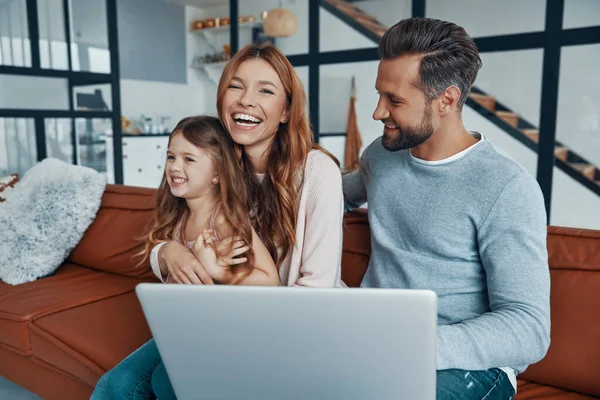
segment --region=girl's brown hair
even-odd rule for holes
[[[233,236],[240,236],[245,243],[252,247],[252,227],[247,206],[248,202],[242,172],[239,164],[235,157],[234,144],[230,136],[217,118],[208,116],[195,116],[182,119],[174,129],[169,138],[169,145],[174,135],[181,134],[189,142],[207,152],[212,161],[220,182],[216,186],[217,194],[217,204],[220,204],[219,215],[223,216],[227,225],[233,232]],[[181,232],[185,232],[185,226],[189,212],[185,199],[176,197],[171,192],[164,172],[158,191],[156,201],[155,220],[152,228],[146,237],[142,263],[148,258],[152,248],[158,243],[174,239],[174,232],[177,225],[181,222]],[[237,272],[251,268],[254,262],[252,250],[243,256],[248,258],[247,262],[236,267]],[[180,234],[180,240],[183,241],[183,234]]]
[[[306,112],[306,96],[302,84],[286,56],[269,42],[258,45],[248,45],[235,54],[223,70],[217,92],[217,108],[220,119],[224,121],[222,101],[237,70],[244,61],[257,58],[265,61],[275,70],[283,84],[286,95],[286,101],[289,117],[286,123],[281,123],[269,151],[267,172],[263,181],[259,182],[255,176],[253,167],[242,146],[235,144],[236,154],[242,167],[248,192],[251,196],[248,206],[253,211],[252,218],[254,227],[275,261],[278,268],[296,243],[297,202],[300,194],[301,179],[308,153],[313,149],[320,149],[329,155],[339,164],[333,156],[314,143],[313,134]]]

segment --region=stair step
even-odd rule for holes
[[[476,93],[471,93],[470,96],[471,98],[489,110],[493,112],[495,112],[496,101],[494,97],[493,96],[489,96]]]
[[[585,163],[569,163],[570,166],[577,170],[583,175],[589,179],[594,181],[596,173],[596,169],[594,165]]]
[[[518,125],[519,115],[515,113],[511,112],[503,111],[496,111],[496,115],[500,118],[514,127],[518,127]]]
[[[362,12],[359,8],[345,1],[341,0],[326,0],[327,2],[335,7],[340,10],[344,12],[348,11],[349,12]]]
[[[361,22],[359,21],[364,27],[381,37],[385,32],[388,28],[384,26],[377,22],[367,22],[369,21]]]
[[[539,131],[536,129],[522,129],[522,131],[528,138],[537,143],[539,142]]]
[[[555,154],[556,158],[560,159],[566,162],[567,160],[568,152],[568,148],[566,147],[556,147],[555,150]]]
[[[359,19],[367,21],[376,21],[376,18],[359,10],[355,7],[351,6],[349,7],[346,5],[341,3],[339,4],[335,4],[336,8],[344,13],[348,16],[355,19]]]

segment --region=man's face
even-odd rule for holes
[[[420,57],[416,56],[405,56],[390,60],[381,60],[378,69],[378,74],[376,82],[376,89],[380,95],[377,107],[372,118],[384,122],[383,139],[383,144],[386,149],[392,151],[397,151],[414,147],[423,143],[433,135],[434,129],[432,122],[432,104],[426,98],[424,94],[416,85],[419,80]]]

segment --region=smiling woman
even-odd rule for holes
[[[327,248],[327,242],[341,248],[341,224],[343,208],[339,202],[342,197],[340,183],[340,172],[333,157],[315,143],[306,112],[306,97],[302,84],[288,60],[275,46],[267,43],[260,45],[249,45],[239,51],[227,65],[222,74],[217,93],[217,109],[221,120],[235,142],[249,192],[250,207],[257,211],[253,223],[280,268],[280,278],[289,285],[297,285],[296,279],[307,280],[308,274],[302,278],[303,273],[317,266],[312,279],[320,286],[319,277],[325,276],[334,277],[332,268],[339,268],[339,254],[316,261]],[[318,225],[310,218],[305,224],[298,224],[305,212],[312,214],[313,200],[324,214],[335,216],[328,226],[322,222]],[[305,236],[305,231],[310,231],[310,240],[324,239],[313,260],[304,259],[306,249],[298,248]],[[314,180],[334,190],[327,198]],[[339,278],[334,278],[327,286],[339,284]],[[305,189],[310,186],[312,193],[307,193]],[[303,196],[311,198],[310,203]]]

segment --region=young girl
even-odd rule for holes
[[[154,225],[147,237],[143,260],[150,258],[151,250],[158,242],[173,241],[180,243],[190,250],[191,258],[177,268],[153,268],[155,272],[162,281],[188,284],[200,283],[208,278],[201,275],[207,272],[211,281],[219,284],[279,285],[279,276],[276,266],[267,249],[252,228],[247,207],[246,191],[239,165],[235,159],[232,141],[217,118],[204,116],[186,118],[179,122],[170,136],[163,179],[158,190]],[[158,397],[162,399],[175,398],[169,382],[160,382],[168,379],[153,338],[101,378],[91,399],[133,399]],[[153,386],[163,388],[161,393],[154,393]]]
[[[234,157],[233,143],[217,118],[205,116],[184,118],[175,128],[170,138],[164,176],[158,191],[155,224],[148,236],[144,253],[147,258],[156,244],[170,240],[178,241],[190,249],[197,260],[192,260],[186,268],[158,268],[153,264],[154,273],[164,282],[187,283],[201,283],[198,275],[198,261],[215,283],[235,284],[278,285],[278,272],[267,250],[252,228],[247,207],[246,193],[240,168]],[[244,258],[237,258],[244,253]]]

